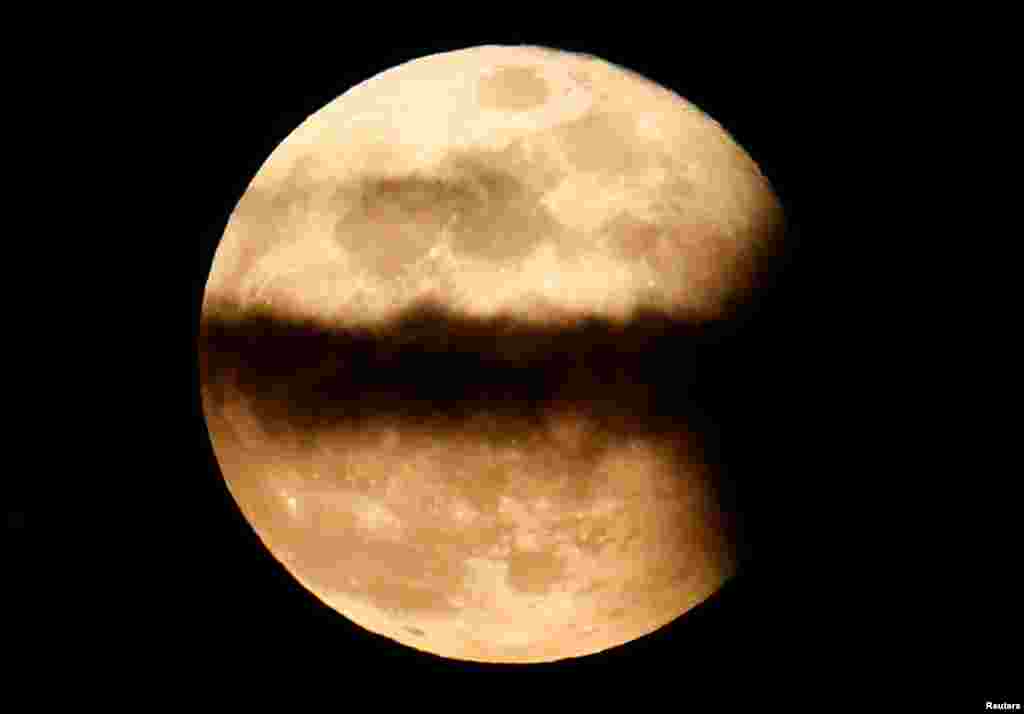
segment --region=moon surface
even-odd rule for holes
[[[293,576],[326,604],[367,630],[442,657],[489,662],[540,663],[599,652],[653,632],[708,598],[736,571],[729,522],[686,406],[687,363],[676,356],[692,330],[721,319],[754,289],[760,257],[780,235],[783,210],[758,166],[721,126],[679,95],[601,58],[530,46],[482,46],[417,58],[359,84],[306,119],[268,157],[235,207],[215,255],[204,296],[199,343],[203,405],[212,444],[231,494],[266,546]]]

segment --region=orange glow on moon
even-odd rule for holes
[[[263,542],[296,579],[328,605],[365,629],[442,657],[489,662],[543,662],[596,653],[653,632],[710,597],[736,570],[727,514],[720,511],[714,478],[679,395],[682,369],[669,350],[706,322],[722,319],[752,288],[760,254],[781,234],[782,208],[756,164],[720,125],[678,95],[602,59],[536,47],[483,46],[419,58],[360,83],[303,122],[266,160],[234,210],[216,254],[204,295],[200,348],[202,397],[210,437],[228,489]]]

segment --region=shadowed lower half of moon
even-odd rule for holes
[[[211,438],[231,492],[266,545],[303,584],[331,606],[373,632],[445,657],[495,662],[550,661],[605,650],[656,630],[711,595],[734,570],[728,511],[718,499],[714,473],[703,458],[699,435],[689,426],[685,402],[672,403],[670,367],[639,348],[667,350],[672,334],[637,335],[636,328],[548,332],[446,320],[434,313],[427,328],[412,329],[418,320],[369,336],[343,336],[265,322],[209,326],[204,338],[203,397]],[[621,338],[631,339],[632,352],[614,344]]]

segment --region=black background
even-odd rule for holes
[[[715,62],[662,46],[658,49],[635,42],[615,44],[537,37],[459,40],[405,46],[342,48],[332,56],[282,58],[274,53],[208,53],[190,83],[193,148],[203,161],[191,194],[204,216],[193,295],[194,329],[198,327],[199,303],[214,251],[230,214],[256,171],[279,143],[307,117],[353,85],[395,65],[423,55],[479,44],[533,44],[592,54],[639,73],[683,95],[721,123],[757,161],[784,204],[789,228],[786,249],[775,262],[758,298],[718,332],[704,358],[716,374],[706,402],[717,432],[713,448],[727,455],[744,521],[743,572],[711,599],[658,632],[608,652],[525,669],[603,671],[609,668],[655,669],[704,680],[740,670],[790,678],[813,661],[807,657],[816,640],[816,613],[826,608],[812,562],[827,546],[802,537],[829,494],[814,477],[818,455],[812,426],[822,363],[819,355],[825,295],[808,298],[813,278],[804,255],[808,182],[812,181],[814,106],[808,99],[808,70],[797,48],[750,47],[738,58]],[[187,479],[195,494],[189,515],[192,580],[195,584],[189,618],[204,651],[225,666],[244,667],[267,661],[322,663],[432,671],[524,669],[448,660],[406,648],[355,626],[306,592],[265,549],[237,509],[222,482],[199,406],[196,369],[193,403],[199,469]]]

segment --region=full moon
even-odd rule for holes
[[[217,248],[203,298],[199,345],[202,399],[209,435],[228,490],[261,540],[292,576],[327,605],[361,627],[410,647],[451,659],[511,663],[546,662],[600,652],[652,633],[709,598],[738,570],[729,516],[687,405],[686,342],[755,292],[761,259],[782,234],[782,207],[756,163],[720,124],[682,97],[642,76],[594,56],[532,46],[479,46],[410,60],[355,86],[307,118],[268,157],[240,198]]]

